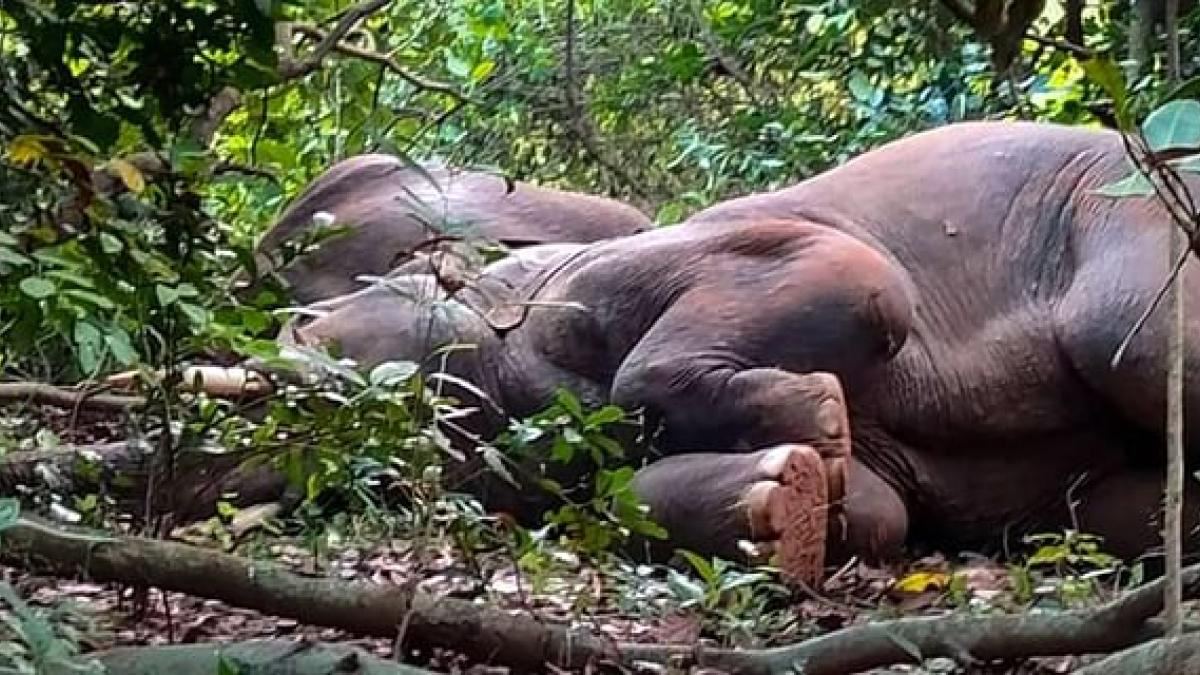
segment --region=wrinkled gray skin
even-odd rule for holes
[[[257,249],[258,265],[263,273],[283,260],[278,251],[285,241],[298,241],[314,230],[313,216],[322,211],[335,217],[332,227],[347,227],[349,231],[321,241],[318,249],[293,260],[278,271],[296,302],[307,303],[348,293],[365,286],[357,276],[380,276],[409,261],[414,250],[428,250],[429,241],[451,235],[473,243],[492,242],[515,248],[545,243],[572,242],[584,243],[648,230],[652,222],[634,207],[602,197],[566,192],[515,181],[510,183],[498,175],[432,166],[416,168],[393,155],[366,154],[344,159],[313,180],[260,241]],[[460,255],[470,246],[459,246]]]
[[[642,471],[640,489],[680,544],[721,552],[732,550],[729,504],[705,494],[716,476],[738,472],[737,452],[778,443],[822,441],[818,414],[830,393],[806,386],[802,374],[826,370],[841,378],[849,410],[853,451],[846,498],[847,528],[831,533],[835,556],[889,557],[906,543],[990,548],[1026,531],[1077,524],[1106,538],[1109,550],[1129,557],[1157,542],[1153,520],[1161,484],[1165,334],[1162,313],[1136,338],[1120,366],[1108,366],[1115,349],[1167,274],[1168,218],[1151,198],[1114,200],[1092,192],[1127,173],[1120,141],[1114,133],[1023,123],[970,123],[945,127],[891,144],[791,188],[721,203],[677,227],[590,245],[530,249],[490,267],[480,286],[502,277],[539,302],[578,302],[584,309],[534,307],[519,327],[498,335],[480,316],[497,301],[471,291],[437,317],[412,299],[373,290],[342,302],[323,318],[297,326],[293,337],[306,343],[338,339],[346,352],[365,361],[423,357],[433,343],[465,338],[479,347],[451,367],[478,382],[511,413],[526,414],[545,404],[556,386],[567,386],[594,402],[611,401],[660,415],[666,426],[664,449],[713,451],[654,463]],[[1200,453],[1200,278],[1188,277],[1188,448],[1193,464]],[[1195,486],[1188,484],[1189,525],[1195,526]],[[433,334],[432,344],[413,339],[417,324]],[[427,278],[402,281],[439,294]]]

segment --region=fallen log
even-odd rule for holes
[[[127,675],[158,675],[165,672],[174,675],[211,675],[224,671],[219,667],[223,663],[233,666],[231,673],[288,673],[294,675],[336,675],[350,673],[365,675],[432,675],[431,671],[378,658],[360,649],[346,645],[280,640],[257,640],[222,644],[197,644],[141,647],[121,647],[85,655],[81,658],[101,663],[108,673]],[[45,671],[46,675],[73,675],[81,671],[69,667],[52,665]]]
[[[1075,675],[1124,675],[1128,673],[1137,673],[1141,675],[1176,675],[1186,673],[1200,673],[1200,634],[1186,634],[1182,636],[1157,639],[1114,654],[1090,665],[1075,671]]]
[[[520,670],[541,672],[546,662],[566,668],[579,668],[592,661],[617,659],[616,645],[601,636],[544,622],[526,613],[505,611],[454,598],[439,598],[410,588],[300,576],[273,564],[176,543],[137,537],[122,537],[62,530],[25,515],[0,534],[0,561],[12,566],[43,573],[144,586],[185,593],[315,625],[336,627],[358,635],[397,638],[403,643],[450,649],[483,663],[501,663]]]
[[[579,668],[594,662],[649,662],[677,667],[698,666],[751,675],[792,672],[800,666],[807,675],[841,675],[940,655],[967,662],[1118,651],[1162,636],[1162,624],[1153,618],[1163,609],[1162,579],[1156,580],[1095,609],[1043,614],[976,617],[960,615],[903,619],[858,625],[793,645],[757,650],[710,650],[694,645],[618,644],[590,632],[547,623],[525,613],[505,611],[454,598],[439,598],[408,588],[301,576],[268,563],[166,541],[68,532],[24,516],[0,534],[0,562],[37,571],[155,587],[220,600],[240,607],[369,636],[398,637],[404,644],[448,648],[484,663],[498,663],[520,670],[543,670],[545,662],[564,668]],[[1185,598],[1200,596],[1200,564],[1185,569],[1183,579]]]
[[[112,411],[127,411],[144,407],[146,400],[140,396],[105,394],[98,391],[68,388],[42,383],[16,382],[2,382],[0,386],[0,402],[26,401],[30,403],[52,405],[65,408],[87,408]]]
[[[1027,658],[1031,657],[1105,653],[1122,650],[1162,635],[1162,624],[1152,620],[1163,608],[1163,579],[1158,579],[1095,609],[1066,611],[1052,614],[1009,615],[980,617],[957,615],[900,619],[857,625],[793,645],[761,650],[705,650],[692,646],[622,645],[622,657],[626,663],[634,660],[679,666],[695,665],[747,675],[761,675],[793,672],[798,668],[807,675],[844,675],[899,663],[907,663],[935,657],[947,657],[963,663]],[[1200,564],[1184,569],[1183,580],[1185,600],[1200,596]]]

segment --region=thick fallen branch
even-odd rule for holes
[[[1081,669],[1075,671],[1075,675],[1124,675],[1128,673],[1137,673],[1141,675],[1176,675],[1184,673],[1200,673],[1200,635],[1189,634],[1178,637],[1157,639],[1117,653]]]
[[[903,619],[858,625],[794,645],[762,650],[702,650],[692,647],[624,645],[623,659],[704,666],[746,675],[785,673],[801,667],[805,675],[841,675],[923,658],[946,657],[962,661],[990,661],[1032,657],[1113,652],[1161,635],[1162,624],[1150,621],[1163,607],[1163,579],[1158,579],[1096,609],[1055,613],[985,617],[955,616]],[[1183,570],[1184,597],[1193,598],[1200,594],[1200,564]]]
[[[403,624],[403,643],[450,649],[482,662],[498,662],[520,669],[541,671],[545,662],[565,667],[580,667],[592,660],[616,657],[616,645],[601,637],[541,621],[525,613],[512,613],[453,598],[440,598],[407,588],[300,576],[272,564],[171,542],[134,537],[116,537],[68,532],[24,516],[16,524],[0,533],[0,560],[9,565],[71,577],[81,575],[94,580],[149,586],[223,601],[230,604],[317,625],[340,628],[359,635],[397,637]]]
[[[431,671],[378,658],[362,650],[346,645],[276,640],[260,640],[223,644],[198,644],[118,648],[83,656],[104,665],[108,672],[126,675],[156,675],[162,673],[177,675],[210,675],[221,672],[220,665],[222,661],[235,667],[232,672],[247,673],[290,673],[294,675],[335,675],[347,673],[366,675],[425,675]],[[45,671],[47,675],[72,675],[80,671],[51,666]]]
[[[1162,610],[1162,580],[1152,582],[1096,609],[1018,616],[913,618],[859,625],[794,645],[762,650],[707,650],[691,645],[617,644],[594,634],[544,622],[523,613],[513,613],[454,598],[437,598],[409,588],[299,576],[275,565],[175,543],[150,539],[69,533],[26,517],[0,535],[0,561],[38,571],[149,586],[215,599],[270,614],[365,635],[395,637],[404,625],[402,639],[408,644],[452,649],[477,660],[539,671],[545,663],[578,668],[595,661],[652,662],[682,667],[696,665],[749,675],[783,673],[802,667],[806,675],[838,675],[940,655],[964,661],[985,661],[1042,656],[1113,652],[1159,637],[1163,626],[1153,618]],[[1200,565],[1184,570],[1185,596],[1200,596]],[[1184,654],[1182,646],[1172,644],[1175,655]]]
[[[143,397],[100,393],[93,391],[71,389],[43,383],[9,382],[0,384],[0,402],[19,401],[27,401],[32,403],[54,405],[67,408],[77,407],[116,411],[125,411],[143,407],[146,401]]]

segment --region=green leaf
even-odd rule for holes
[[[182,294],[176,289],[159,284],[155,286],[156,296],[163,307],[168,307],[178,301]]]
[[[578,399],[571,393],[563,389],[556,390],[556,402],[567,412],[576,419],[583,419],[583,409]]]
[[[54,295],[57,291],[56,285],[51,281],[42,277],[27,277],[20,282],[19,287],[24,294],[36,299],[43,299]]]
[[[847,84],[849,91],[854,98],[861,102],[869,102],[874,94],[875,89],[870,83],[866,76],[859,72],[855,72],[851,77]]]
[[[493,446],[488,445],[479,447],[480,453],[484,461],[490,469],[511,485],[519,488],[520,486],[504,464],[505,458],[499,450]]]
[[[471,66],[467,61],[451,53],[446,53],[446,66],[448,71],[455,76],[464,78],[468,77],[471,71]]]
[[[589,429],[594,429],[612,423],[620,421],[624,416],[624,412],[621,408],[612,405],[608,405],[588,415],[585,421],[585,426]]]
[[[475,65],[470,74],[471,80],[477,83],[483,80],[491,74],[496,69],[496,63],[492,60],[484,60]]]
[[[1200,148],[1200,102],[1188,99],[1172,101],[1156,109],[1147,117],[1142,126],[1143,132],[1151,152],[1158,153],[1167,150],[1194,149]]]
[[[74,340],[76,347],[76,357],[82,370],[86,373],[91,374],[97,369],[104,351],[104,338],[99,329],[88,321],[76,322],[74,329]]]
[[[589,442],[593,445],[603,450],[609,457],[618,458],[623,458],[625,455],[623,447],[613,439],[595,432],[587,436]]]
[[[105,342],[114,358],[123,366],[130,366],[137,362],[138,356],[131,343],[130,336],[123,330],[118,328],[105,335]]]
[[[685,558],[701,578],[711,584],[716,578],[716,571],[708,560],[691,551],[680,548],[677,552]]]
[[[370,383],[375,386],[381,386],[392,387],[407,381],[419,371],[419,365],[410,361],[388,361],[380,364],[371,370],[368,378]]]
[[[223,656],[219,656],[217,672],[217,675],[241,675],[242,672],[240,667],[235,663]]]
[[[18,522],[21,510],[20,501],[16,498],[2,498],[0,501],[0,532],[10,528]]]
[[[67,282],[83,288],[94,288],[95,286],[92,280],[68,269],[61,269],[47,271],[45,276],[61,282]]]
[[[73,297],[101,309],[110,310],[115,309],[116,305],[106,297],[90,291],[81,289],[69,289],[63,292],[63,296]]]
[[[673,594],[682,601],[681,605],[685,607],[703,603],[705,596],[705,591],[704,587],[687,576],[673,570],[669,570],[667,586]]]
[[[1155,194],[1153,186],[1145,176],[1139,172],[1135,172],[1120,180],[1096,189],[1094,193],[1104,196],[1116,198],[1138,196],[1151,196]]]
[[[1167,102],[1179,99],[1193,99],[1200,98],[1200,77],[1194,77],[1185,81],[1172,90],[1160,100],[1164,104]]]
[[[1089,79],[1103,89],[1113,101],[1114,110],[1120,129],[1127,132],[1132,125],[1127,103],[1127,88],[1122,71],[1112,60],[1104,57],[1095,57],[1079,63]]]
[[[182,302],[178,304],[178,308],[190,321],[196,327],[201,327],[208,323],[209,319],[209,314],[207,310],[201,306],[190,303],[184,303]]]
[[[29,265],[33,262],[23,255],[7,247],[0,246],[0,263],[5,263],[10,265],[19,266]]]

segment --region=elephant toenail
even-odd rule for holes
[[[836,437],[842,435],[843,431],[842,412],[842,408],[839,402],[832,400],[825,400],[819,406],[816,415],[816,421],[818,429],[821,433],[827,437]]]

